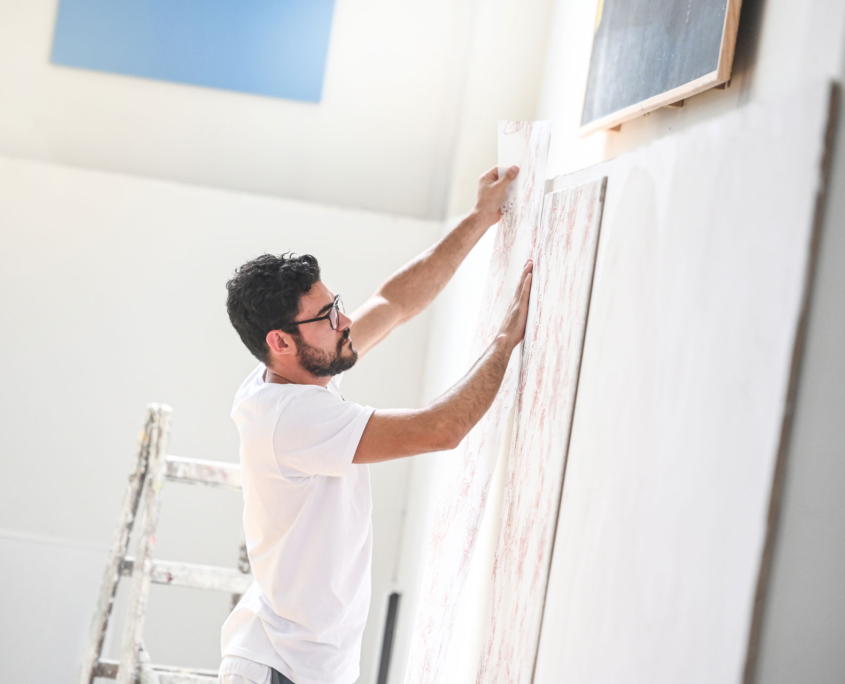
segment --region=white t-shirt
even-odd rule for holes
[[[344,401],[338,390],[341,375],[332,379],[327,388],[311,385],[265,383],[263,363],[248,376],[236,394],[231,414],[240,432],[245,539],[255,581],[226,621],[222,630],[222,656],[235,655],[272,667],[298,684],[349,684],[358,679],[361,641],[371,597],[372,507],[368,466],[351,463],[361,436],[374,409]]]

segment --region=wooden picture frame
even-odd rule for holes
[[[594,39],[579,132],[582,137],[601,130],[613,129],[637,117],[660,108],[675,105],[696,94],[727,83],[731,76],[741,5],[740,0],[599,0]]]

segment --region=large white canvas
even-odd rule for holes
[[[497,459],[515,397],[521,347],[515,350],[494,403],[457,450],[450,482],[439,504],[433,525],[405,680],[407,684],[429,684],[439,681],[448,682],[448,675],[442,669],[457,614],[458,605],[473,553]],[[517,164],[520,172],[509,193],[506,210],[496,229],[496,237],[472,351],[476,359],[493,341],[516,289],[525,261],[534,254],[545,185],[545,169],[552,122],[510,122],[499,125],[499,170]]]
[[[534,265],[531,297],[517,395],[515,425],[509,457],[501,520],[493,570],[491,617],[477,680],[481,683],[505,682],[530,684],[532,680],[575,399],[600,227],[605,180],[601,179],[545,196]]]
[[[773,481],[786,419],[795,352],[809,279],[808,273],[829,119],[830,89],[822,85],[765,106],[756,104],[555,184],[557,188],[607,174],[608,188],[566,474],[534,682],[731,684],[743,680],[767,535]]]

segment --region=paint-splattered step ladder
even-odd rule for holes
[[[240,467],[236,464],[185,458],[165,454],[171,410],[167,405],[151,404],[139,440],[138,458],[132,471],[102,582],[79,677],[79,684],[92,684],[95,677],[116,679],[118,684],[207,684],[217,681],[217,673],[209,670],[188,670],[152,664],[142,641],[142,634],[150,585],[154,583],[221,591],[233,593],[233,606],[252,582],[246,551],[242,544],[238,570],[154,560],[152,556],[161,497],[161,489],[165,480],[240,490]],[[100,658],[120,576],[132,577],[130,597],[122,638],[119,662]],[[143,527],[139,535],[134,558],[126,555],[136,518],[142,520]]]

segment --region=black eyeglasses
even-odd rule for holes
[[[336,295],[331,308],[325,315],[310,319],[301,321],[293,321],[288,325],[298,325],[328,319],[333,330],[337,330],[339,323],[339,313],[345,313],[344,306],[340,295]]]

